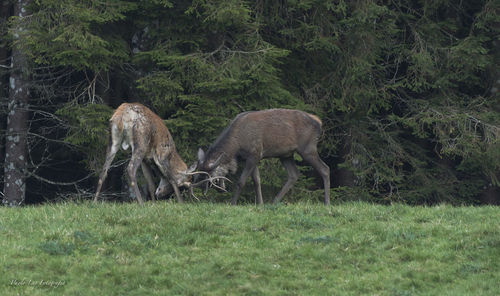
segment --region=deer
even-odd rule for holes
[[[206,172],[210,176],[224,176],[229,173],[234,174],[237,170],[237,159],[244,160],[245,166],[235,186],[231,205],[236,204],[242,189],[250,175],[253,180],[258,204],[263,204],[258,164],[261,159],[268,158],[278,158],[287,171],[288,179],[274,199],[273,203],[278,203],[296,182],[300,175],[293,156],[296,152],[322,176],[324,188],[324,205],[330,205],[330,168],[320,158],[317,149],[317,144],[322,133],[322,122],[319,117],[299,110],[283,109],[268,109],[268,110],[244,112],[237,115],[216,139],[206,152],[199,148],[197,155],[198,159],[195,166],[198,171]]]
[[[169,193],[173,190],[179,203],[184,202],[178,187],[186,187],[192,190],[191,183],[193,172],[189,170],[186,164],[178,153],[173,139],[168,129],[159,116],[145,106],[139,103],[123,103],[116,110],[109,121],[110,137],[107,148],[106,159],[98,183],[93,202],[97,202],[101,189],[109,168],[120,147],[125,151],[131,146],[132,154],[127,167],[127,172],[131,187],[139,203],[143,205],[143,200],[136,181],[136,172],[140,165],[148,185],[150,196],[153,200]],[[162,177],[158,188],[155,190],[151,169],[144,160],[152,160],[161,173]]]

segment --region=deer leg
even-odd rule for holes
[[[208,181],[205,185],[204,189],[203,190],[203,196],[206,197],[209,187]]]
[[[147,182],[148,188],[149,193],[151,200],[155,201],[156,200],[155,195],[155,190],[156,190],[151,169],[148,164],[147,165],[145,161],[141,162],[141,168],[144,176]]]
[[[110,138],[110,140],[107,149],[106,159],[104,164],[103,169],[100,175],[94,199],[94,202],[97,202],[99,194],[102,188],[102,186],[106,177],[107,177],[107,173],[112,162],[119,148],[119,142],[116,142],[114,146]]]
[[[130,161],[127,168],[127,171],[130,182],[130,184],[137,199],[140,204],[143,204],[143,200],[139,189],[137,183],[136,178],[136,174],[137,170],[143,159],[143,155],[140,153],[133,153]]]
[[[173,188],[177,199],[179,203],[183,203],[183,199],[180,193],[180,191],[177,185],[173,180],[170,184],[171,184]]]
[[[242,189],[244,186],[250,174],[252,173],[256,166],[258,161],[256,161],[252,159],[247,159],[246,162],[245,168],[244,168],[239,180],[235,187],[234,195],[233,196],[231,203],[232,205],[236,205],[238,199]]]
[[[256,166],[252,173],[252,177],[254,184],[257,197],[257,203],[260,205],[264,204],[263,203],[262,193],[261,188],[260,175],[259,171],[258,166]]]
[[[330,170],[329,166],[324,163],[320,158],[315,148],[314,151],[310,151],[309,153],[300,153],[304,160],[307,162],[319,173],[323,180],[324,186],[324,201],[325,205],[330,205]]]
[[[281,158],[280,161],[287,171],[288,175],[288,179],[287,181],[275,198],[273,202],[275,204],[279,202],[280,202],[283,197],[290,189],[296,182],[299,178],[300,174],[292,155],[292,157],[285,158]]]
[[[168,161],[163,162],[163,163],[158,160],[159,159],[154,159],[155,163],[165,179],[166,180],[170,183],[175,193],[177,199],[179,203],[183,203],[183,199],[180,193],[180,191],[177,184],[176,185],[175,179],[171,172],[172,172],[172,170]]]

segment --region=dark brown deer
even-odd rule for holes
[[[279,158],[288,173],[288,180],[274,199],[274,203],[278,203],[299,178],[299,172],[293,158],[295,151],[321,175],[324,185],[324,202],[326,206],[330,204],[330,169],[320,158],[317,151],[317,144],[322,132],[321,127],[323,122],[316,116],[299,110],[279,109],[240,113],[219,136],[206,152],[199,148],[198,155],[197,170],[206,172],[212,176],[225,176],[228,172],[235,173],[237,168],[237,159],[239,158],[245,161],[245,166],[234,190],[232,204],[236,204],[241,191],[250,174],[254,182],[258,203],[263,204],[258,166],[259,161],[264,158]]]
[[[138,201],[142,204],[143,200],[136,181],[136,172],[140,164],[148,184],[151,200],[169,193],[173,189],[179,202],[183,202],[179,189],[180,186],[190,187],[191,176],[185,163],[177,152],[172,136],[160,117],[159,117],[148,108],[138,103],[124,103],[117,108],[110,120],[110,140],[108,144],[106,159],[103,169],[100,175],[94,201],[97,201],[100,192],[108,170],[120,146],[125,150],[130,146],[132,151],[132,156],[127,168],[127,172],[132,189]],[[153,161],[160,171],[162,175],[161,181],[155,193],[155,188],[150,168],[147,163],[142,160],[147,160]]]

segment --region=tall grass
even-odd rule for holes
[[[158,202],[140,206],[136,204],[117,204],[65,203],[12,209],[0,207],[0,259],[1,265],[0,291],[2,295],[279,295],[498,295],[500,279],[500,209],[495,207],[413,207],[401,205],[382,206],[363,203],[349,203],[326,207],[319,204],[302,203],[291,205],[257,207],[253,206],[232,206],[210,203],[182,204]]]

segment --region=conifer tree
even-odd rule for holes
[[[476,204],[483,198],[495,202],[491,196],[500,195],[500,82],[500,4],[495,0],[467,1],[446,0],[442,1],[326,1],[312,0],[290,1],[197,0],[183,1],[153,0],[136,1],[114,0],[109,1],[37,0],[29,8],[31,15],[15,44],[20,44],[31,67],[30,79],[32,122],[29,133],[29,151],[28,172],[30,179],[75,183],[79,192],[94,190],[92,177],[78,183],[61,180],[54,170],[46,170],[72,158],[79,159],[73,167],[78,180],[99,170],[104,158],[107,135],[107,121],[114,107],[127,100],[144,103],[165,119],[183,158],[189,162],[195,159],[197,147],[207,147],[238,112],[276,107],[300,109],[317,114],[323,121],[324,133],[320,142],[320,153],[332,169],[332,184],[337,187],[334,198],[349,199],[365,199],[382,202],[402,201],[413,204],[430,204],[442,202]],[[285,173],[271,162],[261,172],[268,188],[279,187]],[[296,188],[317,189],[312,173],[304,169],[303,185]],[[315,195],[312,191],[304,189],[295,193]],[[120,183],[119,172],[110,182]],[[61,187],[54,187],[52,192],[61,192]]]

